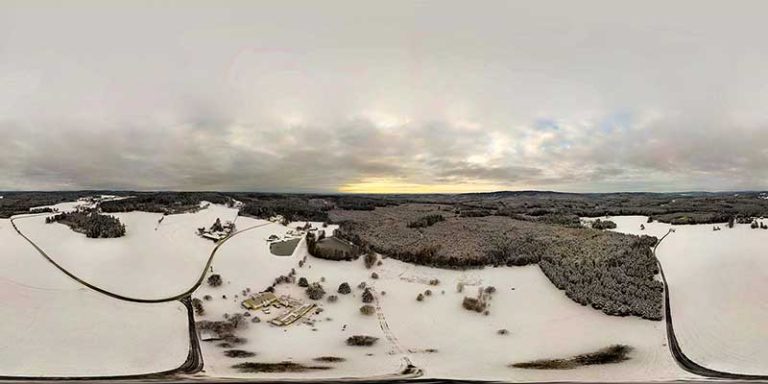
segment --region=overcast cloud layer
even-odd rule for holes
[[[718,6],[699,1],[650,2],[596,1],[390,1],[232,2],[225,8],[190,2],[151,6],[135,1],[123,6],[74,1],[70,7],[0,5],[0,190],[51,189],[150,189],[351,192],[380,191],[456,191],[514,189],[605,191],[765,189],[768,185],[768,27],[765,2],[724,1]]]

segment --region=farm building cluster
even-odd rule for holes
[[[280,309],[286,309],[270,321],[271,324],[278,326],[286,326],[292,324],[304,317],[317,308],[316,304],[310,303],[304,303],[296,299],[289,296],[281,296],[279,297],[272,292],[262,292],[251,296],[240,304],[244,309],[256,311],[260,310],[267,315],[271,313],[271,308]]]
[[[209,228],[201,227],[197,229],[197,234],[203,238],[216,242],[223,240],[236,231],[236,227],[234,221],[226,221],[223,225],[221,221],[218,217],[216,220]]]

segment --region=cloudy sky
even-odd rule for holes
[[[349,192],[450,192],[531,189],[571,191],[658,191],[768,189],[768,27],[765,1],[721,1],[718,6],[699,1],[278,1],[209,2],[71,1],[67,7],[38,1],[0,2],[0,190],[51,189],[153,189]]]

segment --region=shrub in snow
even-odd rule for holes
[[[457,291],[458,293],[462,293],[464,288],[464,284],[460,282],[458,283],[457,284]]]
[[[486,307],[486,303],[478,298],[468,297],[464,297],[462,304],[463,308],[468,310],[475,311],[479,313],[484,311]]]
[[[609,220],[605,220],[595,219],[597,220],[593,221],[591,227],[594,229],[602,230],[607,229],[613,229],[617,228],[615,222]]]
[[[298,286],[303,287],[308,287],[309,285],[308,280],[304,277],[300,277],[298,281]]]
[[[213,274],[208,277],[207,281],[210,287],[217,287],[221,285],[222,285],[223,281],[220,275],[218,274]]]
[[[327,299],[327,300],[329,303],[333,303],[337,301],[338,300],[338,296],[334,295],[329,295]]]
[[[232,324],[235,329],[239,328],[241,326],[245,325],[245,317],[242,313],[238,313],[230,316],[229,321]]]
[[[494,293],[496,292],[496,288],[492,286],[489,286],[485,288],[484,292],[489,295]]]
[[[416,299],[420,302],[424,300],[424,296],[423,293],[420,293],[418,294]]]
[[[506,335],[510,332],[506,329],[499,329],[497,332],[497,334],[502,335]]]
[[[228,321],[196,321],[196,327],[199,331],[204,332],[208,332],[213,333],[220,338],[224,338],[232,335],[234,331],[234,325]]]
[[[428,290],[425,290],[424,295],[426,296],[430,296],[432,295],[432,291],[430,289],[426,289]]]
[[[344,295],[351,293],[351,289],[350,285],[346,282],[342,282],[338,288],[337,292],[340,294],[346,294]]]
[[[366,283],[364,282],[362,282],[358,284],[357,288],[361,290],[366,288]]]
[[[374,279],[378,279],[379,277],[379,275],[375,272],[374,271],[371,275],[371,278]]]
[[[360,310],[361,314],[366,315],[373,315],[375,312],[375,307],[371,305],[367,304],[362,306],[361,306],[359,310]]]
[[[259,317],[255,316],[251,319],[252,324],[253,323],[259,323],[261,321]]]
[[[204,295],[203,299],[207,301],[213,300],[211,299],[213,298],[209,295]]]
[[[362,335],[357,335],[349,337],[346,341],[347,345],[352,346],[372,346],[378,341],[377,337]]]
[[[233,345],[245,344],[247,341],[247,339],[242,337],[238,337],[233,335],[226,337],[223,339],[228,343],[229,343]]]
[[[196,315],[202,315],[204,314],[204,310],[202,302],[199,298],[192,298],[191,303]]]
[[[225,356],[232,358],[246,358],[255,356],[256,354],[252,352],[243,350],[236,349],[232,349],[224,352]]]
[[[367,253],[366,253],[363,259],[366,268],[369,269],[376,263],[377,259],[377,257],[375,253],[371,252]]]
[[[322,286],[318,283],[313,283],[313,284],[307,287],[305,292],[310,299],[315,300],[320,300],[325,294],[325,292]]]
[[[284,275],[280,275],[274,280],[273,285],[274,286],[284,283],[291,283],[292,281],[292,277]]]
[[[372,292],[369,288],[366,288],[362,295],[362,299],[363,303],[370,303],[374,301],[374,296]]]
[[[432,279],[429,281],[429,285],[435,286],[439,285],[440,282],[439,279],[434,278],[436,279]]]

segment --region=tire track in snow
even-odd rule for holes
[[[369,287],[373,294],[377,317],[380,327],[386,338],[394,350],[393,352],[401,355],[405,366],[403,373],[415,372],[419,375],[421,375],[421,370],[414,365],[407,353],[408,349],[404,348],[400,342],[391,330],[385,316],[379,301],[379,295],[375,288],[376,287]]]

